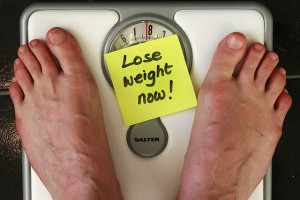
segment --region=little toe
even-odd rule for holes
[[[18,55],[22,62],[28,70],[32,77],[34,79],[38,78],[41,74],[42,71],[39,63],[37,59],[33,54],[27,45],[22,45],[24,46],[19,47],[18,51]]]
[[[9,87],[9,94],[12,100],[15,107],[18,107],[20,105],[24,98],[24,94],[21,87],[20,86],[16,81],[16,77],[15,79],[14,77]]]
[[[233,74],[234,71],[237,65],[241,60],[245,52],[246,48],[246,40],[245,36],[240,33],[232,33],[222,40],[219,44],[215,52],[210,68],[206,77],[208,81],[221,80],[227,80],[232,78]]]
[[[292,104],[292,99],[290,95],[288,93],[286,89],[284,89],[281,93],[276,101],[275,107],[276,111],[278,114],[279,118],[282,122],[282,124],[284,120],[286,115]]]
[[[249,49],[246,57],[242,67],[238,75],[238,80],[244,82],[249,83],[254,81],[255,77],[255,73],[265,53],[265,48],[262,44],[256,43],[255,43],[251,45]]]
[[[17,58],[14,63],[14,73],[17,81],[21,88],[22,88],[23,92],[25,95],[26,97],[26,93],[30,92],[33,86],[33,81],[31,75],[28,70],[24,64],[21,60],[22,59]]]
[[[272,103],[274,103],[273,105],[274,105],[278,97],[280,95],[284,88],[286,83],[286,71],[282,68],[276,68],[272,73],[270,77],[266,87],[266,91],[268,95],[271,99]]]
[[[42,42],[36,39],[34,40],[33,40],[29,43],[29,47],[36,58],[40,64],[42,72],[43,73],[51,75],[52,74],[58,74],[59,70],[52,58],[50,52]]]
[[[47,34],[46,39],[47,43],[50,50],[57,59],[59,62],[63,71],[68,74],[77,74],[81,72],[87,73],[88,69],[86,65],[82,55],[81,50],[74,36],[65,30],[61,28],[52,28]]]
[[[267,82],[269,78],[279,61],[279,59],[278,55],[274,52],[268,52],[262,60],[260,65],[257,70],[256,74],[255,79],[258,85],[260,85],[263,90],[265,89],[266,82]]]

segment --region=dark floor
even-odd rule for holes
[[[284,126],[284,133],[282,138],[275,153],[273,161],[273,200],[295,200],[300,199],[300,152],[299,150],[300,144],[300,75],[300,38],[300,0],[257,0],[261,3],[267,6],[273,15],[274,21],[274,50],[281,56],[280,65],[286,68],[289,79],[287,84],[287,88],[293,99],[294,104],[287,116]],[[8,88],[8,84],[13,75],[13,61],[16,57],[16,51],[19,45],[19,17],[24,8],[30,4],[38,1],[30,0],[0,0],[0,24],[2,25],[0,29],[0,200],[22,200],[21,155],[21,147],[17,132],[14,127],[14,119],[13,106],[7,93]],[[85,0],[87,2],[92,0]]]

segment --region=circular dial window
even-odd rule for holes
[[[105,42],[102,54],[102,66],[105,77],[109,84],[113,88],[110,76],[108,70],[104,61],[104,54],[121,49],[135,45],[152,40],[161,38],[175,34],[177,34],[179,38],[185,58],[188,69],[190,72],[191,68],[192,56],[191,47],[186,35],[182,29],[171,21],[162,17],[154,16],[136,16],[120,22],[109,32]]]

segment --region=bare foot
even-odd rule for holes
[[[278,56],[273,52],[266,52],[264,45],[256,43],[251,46],[247,54],[243,66],[237,76],[233,76],[235,68],[245,54],[246,50],[246,39],[241,33],[233,33],[220,42],[213,59],[210,69],[198,95],[198,105],[189,145],[185,159],[178,199],[183,200],[199,199],[203,200],[226,199],[247,200],[264,176],[271,161],[275,148],[282,133],[282,125],[286,114],[292,103],[291,97],[285,92],[284,88],[286,81],[285,70],[281,68],[275,68],[278,62]]]
[[[69,33],[59,28],[52,28],[45,37],[47,45],[62,67],[57,67],[48,50],[40,40],[33,40],[27,45],[21,46],[18,51],[19,58],[15,60],[14,69],[16,79],[10,85],[10,95],[15,106],[16,124],[24,148],[27,154],[30,163],[50,193],[53,199],[70,199],[74,200],[93,199],[122,199],[111,159],[107,140],[104,128],[100,99],[97,86],[81,54],[81,50],[73,36]]]

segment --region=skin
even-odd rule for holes
[[[247,42],[245,36],[239,33],[232,33],[221,41],[217,48],[208,73],[198,95],[198,103],[190,140],[185,159],[178,196],[178,200],[192,200],[199,199],[203,200],[230,199],[247,200],[264,176],[271,161],[276,146],[281,136],[284,118],[292,103],[292,99],[284,88],[286,83],[286,77],[284,68],[275,68],[279,61],[277,53],[271,52],[266,52],[264,45],[257,43],[252,44],[246,53],[246,46]],[[240,70],[236,73],[236,67],[243,57],[246,57]]]
[[[82,56],[81,51],[75,39],[70,33],[58,28],[54,28],[49,31],[46,37],[46,43],[49,49],[40,41],[35,39],[27,45],[21,46],[18,51],[18,57],[14,63],[15,81],[10,84],[10,95],[15,106],[16,124],[24,149],[33,168],[47,188],[53,199],[108,199],[122,199],[118,182],[114,171],[104,127],[100,98],[97,86]],[[50,54],[49,50],[60,64],[61,68],[57,67]]]
[[[24,148],[32,166],[48,190],[54,200],[67,199],[98,199],[122,200],[120,189],[111,158],[105,131],[98,88],[82,56],[80,48],[74,37],[68,32],[60,28],[53,28],[46,34],[46,46],[42,41],[34,40],[20,47],[14,65],[15,77],[10,86],[10,95],[15,106],[16,124]],[[262,44],[253,44],[246,54],[246,39],[241,33],[233,33],[221,41],[217,49],[209,71],[198,95],[198,104],[189,145],[185,159],[178,196],[179,200],[202,199],[247,199],[265,174],[281,134],[283,121],[292,101],[290,96],[284,90],[286,76],[283,68],[275,68],[278,62],[278,56],[273,52],[267,52]],[[240,71],[233,75],[238,62],[246,55],[245,61]],[[58,62],[54,61],[54,56]]]

